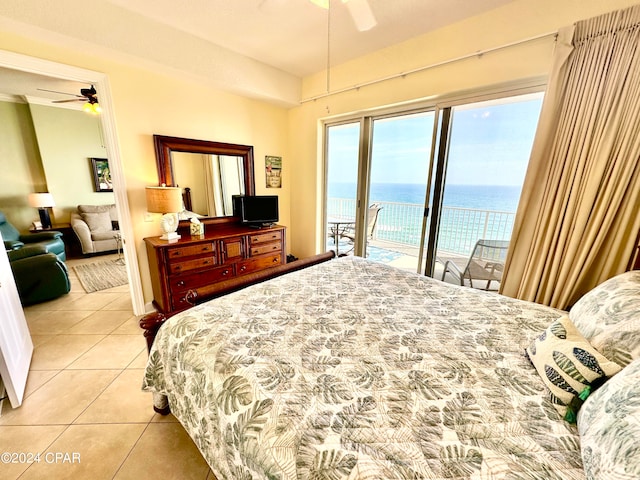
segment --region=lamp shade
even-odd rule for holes
[[[55,206],[55,202],[52,195],[49,193],[33,193],[28,195],[28,201],[29,205],[36,208],[40,208],[53,207]]]
[[[183,210],[182,195],[182,189],[179,187],[146,187],[146,195],[147,211],[154,213],[176,213]]]

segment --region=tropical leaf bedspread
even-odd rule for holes
[[[159,331],[145,372],[144,389],[168,396],[172,411],[195,442],[219,480],[256,479],[546,479],[584,479],[577,430],[563,420],[547,400],[543,384],[523,354],[525,347],[560,314],[556,310],[490,293],[458,287],[359,258],[346,257],[298,271],[197,306],[170,319]]]

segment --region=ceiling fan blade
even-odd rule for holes
[[[66,103],[71,102],[86,101],[86,99],[84,98],[74,98],[76,99],[60,100],[55,100],[51,102],[53,103]]]
[[[65,95],[70,95],[75,97],[82,98],[82,97],[76,94],[69,93],[65,92],[56,91],[47,89],[39,88],[37,88],[37,90],[42,91],[53,93],[55,93]]]
[[[360,31],[366,31],[376,26],[377,22],[369,5],[368,0],[342,0],[346,5],[353,19],[357,29]]]

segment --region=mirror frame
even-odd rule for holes
[[[173,178],[174,178],[171,152],[180,152],[225,155],[241,157],[243,162],[245,195],[255,196],[255,184],[254,167],[253,146],[232,144],[225,143],[168,136],[153,134],[159,185],[174,186]],[[200,220],[204,223],[237,223],[239,218],[231,216],[223,217],[205,217]],[[190,224],[188,220],[180,221],[181,226]]]

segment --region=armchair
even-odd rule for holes
[[[71,225],[80,242],[83,254],[93,254],[111,251],[116,251],[119,247],[119,243],[120,233],[118,225],[118,219],[115,204],[108,204],[106,205],[78,205],[78,212],[71,212],[70,219]]]
[[[61,260],[54,253],[48,252],[44,246],[34,244],[15,250],[8,251],[9,261],[16,283],[21,302],[25,306],[53,299],[69,292],[71,287],[67,269],[65,263]]]
[[[16,250],[25,248],[40,247],[45,248],[45,253],[49,252],[55,254],[60,261],[64,262],[66,259],[65,246],[62,240],[62,233],[57,231],[46,231],[30,234],[20,234],[18,230],[6,219],[4,213],[0,212],[0,232],[4,240],[4,244],[5,250]]]

